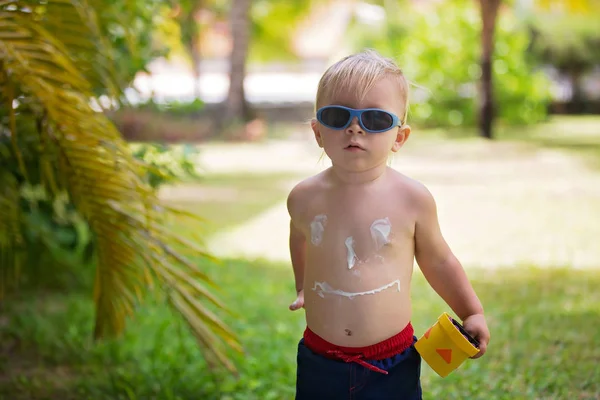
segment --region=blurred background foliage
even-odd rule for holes
[[[222,345],[241,351],[235,336],[212,311],[212,306],[222,311],[226,306],[206,287],[215,285],[188,257],[212,258],[196,245],[167,228],[168,217],[190,214],[161,203],[156,194],[158,186],[194,172],[187,149],[177,154],[160,145],[145,145],[133,151],[103,112],[102,106],[115,107],[123,100],[122,91],[133,79],[133,69],[116,72],[112,59],[120,59],[119,52],[126,53],[127,62],[140,67],[148,56],[149,42],[135,39],[148,30],[150,14],[136,15],[140,2],[104,2],[26,1],[10,0],[0,3],[0,167],[0,296],[24,283],[39,290],[45,284],[52,285],[63,272],[76,275],[94,271],[94,284],[90,291],[95,304],[94,338],[114,337],[123,334],[126,323],[149,292],[165,301],[184,318],[212,365],[221,364],[235,372],[235,367],[223,353]]]
[[[209,276],[222,272],[189,239],[159,231],[165,225],[177,232],[181,227],[165,216],[176,209],[156,198],[161,188],[216,178],[204,177],[196,144],[209,141],[258,141],[298,130],[314,114],[312,93],[323,69],[344,55],[369,47],[396,59],[412,84],[409,123],[419,128],[475,131],[481,116],[484,12],[481,5],[495,2],[459,0],[427,1],[391,0],[255,0],[0,0],[0,292],[17,288],[34,294],[53,289],[66,290],[81,285],[91,292],[96,271],[116,270],[111,298],[79,313],[124,328],[125,316],[138,312],[137,292],[148,289],[141,260],[150,253],[155,266],[171,255],[179,263],[163,293],[167,297],[179,288],[176,308],[200,338],[201,347],[220,349],[211,329],[233,349],[240,349],[234,337],[216,315],[220,313],[251,338],[257,331],[237,324],[198,281],[218,291]],[[491,61],[495,124],[502,127],[537,126],[555,114],[600,114],[600,5],[594,0],[497,1]],[[267,190],[246,176],[233,179],[248,192],[237,201],[252,201],[251,185],[263,195]],[[85,322],[77,321],[81,329],[74,335],[81,345],[83,333],[95,333]],[[168,331],[168,311],[162,307],[159,332]],[[101,246],[98,240],[109,228],[115,237]],[[99,264],[99,252],[121,254]],[[192,261],[174,254],[172,250],[193,252]],[[211,215],[226,214],[218,204],[211,204]],[[195,214],[179,209],[176,218],[194,218]],[[248,300],[238,292],[228,295],[235,302]],[[205,324],[190,316],[190,303]],[[132,208],[124,213],[110,207],[115,205]],[[280,395],[265,389],[263,399]],[[102,233],[97,224],[114,223]],[[124,285],[134,275],[138,285]],[[114,379],[125,382],[126,370]],[[119,312],[112,301],[131,312]],[[226,280],[235,286],[233,272]],[[250,384],[259,387],[261,382],[252,378]],[[232,367],[226,356],[221,363]]]
[[[436,7],[437,12],[411,13],[408,6],[401,7],[386,20],[386,24],[377,29],[364,28],[355,30],[351,40],[359,47],[370,47],[379,49],[388,56],[396,58],[413,84],[413,105],[409,117],[420,126],[464,126],[475,125],[477,118],[477,86],[481,76],[480,58],[481,50],[478,44],[481,33],[479,12],[470,1],[452,0],[443,2]],[[529,124],[542,121],[546,118],[548,105],[551,101],[550,82],[535,62],[523,56],[527,51],[530,44],[530,36],[512,13],[501,13],[497,26],[493,64],[494,78],[494,92],[498,105],[497,117],[502,121],[511,124]]]
[[[258,73],[321,70],[344,54],[370,46],[397,60],[414,86],[410,119],[420,127],[475,126],[480,115],[482,69],[482,11],[477,1],[451,0],[436,2],[386,1],[342,2],[278,1],[254,1],[249,11],[250,28],[246,34],[251,38],[247,56],[248,69]],[[544,2],[509,1],[500,3],[494,31],[492,70],[494,116],[500,124],[517,125],[538,123],[554,112],[593,113],[598,111],[597,99],[584,94],[585,75],[593,73],[597,82],[599,32],[595,17],[599,6],[592,1],[555,0]],[[169,47],[168,58],[187,60],[195,75],[192,102],[204,97],[201,93],[201,64],[212,78],[211,66],[227,60],[233,38],[227,24],[229,2],[176,3],[163,6],[162,21],[155,30],[159,48]],[[268,110],[287,100],[283,97],[252,104],[256,112],[248,114],[247,119],[261,118],[273,122]],[[195,119],[208,114],[207,126],[226,114],[213,99],[204,113],[187,114]],[[140,118],[129,109],[116,116],[127,121],[126,134],[147,119],[146,113]],[[202,139],[220,136],[217,123],[215,129],[199,130],[196,135],[181,133],[174,136],[183,140]],[[326,27],[327,14],[332,12],[344,15],[339,23],[332,16],[330,29]],[[191,36],[185,24],[195,25],[195,36]],[[172,107],[186,107],[176,97]],[[566,97],[556,93],[572,90],[573,95]],[[252,135],[241,133],[236,138],[250,139]],[[227,109],[231,92],[221,105]],[[319,48],[319,36],[328,44]],[[305,116],[310,114],[307,105],[302,105]],[[227,138],[228,130],[222,130],[222,137]],[[317,49],[311,51],[305,48],[311,45]],[[224,64],[219,70],[229,72]],[[291,122],[300,120],[296,114]],[[182,132],[189,128],[173,129]],[[188,19],[194,12],[196,19]],[[185,23],[181,15],[188,15]]]

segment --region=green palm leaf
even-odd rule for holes
[[[13,176],[5,172],[0,172],[0,205],[0,297],[2,297],[7,288],[17,282],[19,273],[22,247],[22,241],[20,228],[19,194],[17,184]]]
[[[87,221],[95,236],[97,247],[97,266],[94,293],[96,305],[95,337],[119,334],[145,291],[156,283],[165,289],[170,304],[181,313],[196,336],[209,362],[217,362],[234,371],[234,366],[225,355],[223,345],[242,351],[233,332],[207,307],[206,301],[224,310],[224,305],[205,286],[215,286],[191,261],[175,251],[174,246],[183,244],[190,249],[190,242],[164,229],[161,209],[154,190],[141,179],[147,168],[133,157],[129,148],[116,129],[104,115],[95,111],[89,104],[95,97],[92,89],[98,81],[105,83],[112,79],[107,62],[100,62],[101,69],[93,67],[100,53],[96,48],[93,58],[83,59],[99,40],[93,28],[96,19],[94,9],[82,1],[52,0],[45,2],[0,0],[0,82],[0,93],[4,94],[0,111],[5,110],[9,116],[9,127],[0,124],[0,134],[10,132],[14,152],[20,159],[20,139],[33,133],[28,130],[20,130],[16,123],[14,100],[33,99],[38,111],[38,133],[43,144],[40,156],[48,158],[51,153],[56,157],[55,165],[46,162],[42,173],[46,178],[41,182],[48,186],[64,185],[73,203]],[[16,181],[12,186],[5,184],[10,178],[0,175],[0,260],[0,286],[9,281],[8,265],[17,265],[19,244],[18,195]],[[34,7],[41,7],[41,11],[31,12]],[[28,176],[22,165],[22,176]],[[197,255],[206,256],[199,248]]]

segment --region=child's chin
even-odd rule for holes
[[[361,172],[366,170],[372,168],[371,163],[364,159],[352,158],[354,159],[349,159],[341,160],[337,164],[343,167],[347,170],[353,172]]]

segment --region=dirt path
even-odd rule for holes
[[[559,151],[542,150],[509,143],[488,143],[476,140],[460,141],[446,141],[415,138],[393,161],[392,166],[406,174],[423,182],[436,197],[442,229],[446,238],[461,261],[468,267],[507,267],[531,264],[544,267],[569,266],[580,268],[600,267],[600,248],[597,244],[600,233],[600,171],[589,169],[578,159]],[[297,172],[300,179],[326,167],[328,161],[318,162],[320,153],[309,139],[262,144],[232,145],[212,145],[203,149],[202,164],[211,172],[223,171],[248,170],[256,172],[289,171]],[[284,261],[289,261],[287,240],[289,219],[283,202],[237,228],[214,237],[209,243],[210,250],[221,256],[238,256]]]

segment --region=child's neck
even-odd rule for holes
[[[372,182],[378,179],[384,175],[387,169],[387,165],[384,163],[371,168],[366,170],[360,171],[349,171],[335,165],[332,165],[332,171],[334,176],[343,184],[356,185],[364,184]]]

